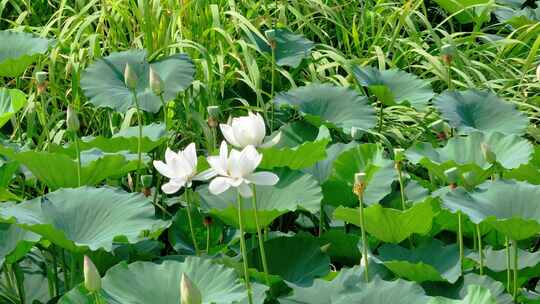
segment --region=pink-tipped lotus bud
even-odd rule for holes
[[[89,257],[85,255],[84,258],[83,264],[84,284],[85,288],[90,292],[98,292],[101,288],[101,278],[98,271],[96,267]]]
[[[180,288],[181,296],[181,304],[202,304],[202,297],[200,292],[196,285],[193,283],[185,273],[182,273],[181,280],[181,290]]]
[[[155,69],[151,66],[150,65],[149,72],[149,83],[150,87],[154,94],[158,95],[158,96],[162,95],[164,91],[163,82],[160,76]]]

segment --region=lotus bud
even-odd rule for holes
[[[536,75],[537,81],[540,81],[540,66],[539,64],[536,71]]]
[[[356,127],[352,127],[351,130],[351,137],[356,140],[360,139],[363,135],[365,133],[360,129]]]
[[[366,179],[366,173],[362,172],[358,173],[356,173],[354,177],[354,181],[353,192],[357,195],[362,195],[364,191],[365,187]]]
[[[492,151],[490,146],[487,144],[486,143],[482,143],[480,147],[485,160],[489,163],[492,164],[496,162],[496,154]]]
[[[75,132],[79,131],[80,125],[77,112],[76,112],[72,106],[73,105],[68,105],[66,122],[68,130]]]
[[[457,183],[459,177],[459,173],[458,168],[454,167],[451,168],[444,171],[444,176],[445,174],[448,183],[453,184]]]
[[[133,68],[128,62],[125,67],[124,74],[124,80],[125,84],[128,88],[133,90],[137,88],[138,77]]]
[[[401,148],[396,148],[393,150],[394,154],[394,158],[396,162],[403,162],[401,161],[405,160],[405,153],[404,155],[405,150]]]
[[[90,292],[98,292],[101,288],[101,278],[98,271],[96,267],[89,257],[85,255],[84,258],[83,266],[84,280],[84,285],[86,289]]]
[[[155,70],[152,66],[150,66],[149,71],[149,81],[150,87],[154,94],[158,95],[159,96],[163,94],[164,90],[163,86],[163,82],[160,76]]]
[[[182,273],[181,280],[181,286],[180,290],[181,294],[181,304],[202,304],[202,297],[200,292],[196,285],[193,283],[185,273]]]
[[[471,188],[475,186],[476,185],[477,177],[476,173],[472,172],[474,171],[470,171],[463,174],[463,177],[467,186]]]

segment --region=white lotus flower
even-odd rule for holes
[[[241,151],[232,149],[229,155],[226,142],[224,141],[221,143],[219,156],[212,156],[208,157],[208,161],[211,167],[218,176],[213,179],[209,185],[209,190],[212,194],[217,195],[223,193],[231,187],[236,187],[242,197],[251,197],[253,194],[249,184],[274,186],[279,180],[278,176],[270,172],[254,172],[262,160],[262,154],[258,153],[254,146],[250,145],[246,147]]]
[[[215,171],[210,169],[203,172],[197,175],[197,158],[195,144],[191,143],[183,150],[176,153],[167,148],[165,154],[165,163],[161,161],[153,161],[153,164],[157,171],[164,176],[170,179],[169,182],[162,185],[162,189],[164,193],[171,194],[177,192],[183,187],[191,187],[192,181],[195,180],[206,180],[215,176]]]
[[[266,143],[263,143],[266,133],[265,123],[261,115],[250,112],[249,111],[248,116],[233,118],[231,122],[227,124],[220,124],[220,128],[225,139],[233,146],[239,148],[244,148],[250,145],[257,147],[265,148],[270,147],[278,143],[280,139],[280,133],[279,133]]]

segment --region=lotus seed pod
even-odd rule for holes
[[[152,175],[142,175],[141,178],[141,182],[142,186],[146,188],[150,188],[153,180]]]
[[[396,162],[402,162],[405,158],[405,153],[404,155],[405,150],[401,148],[396,148],[392,151],[394,152],[394,157]]]
[[[83,264],[84,284],[85,288],[90,292],[98,292],[101,288],[101,278],[98,271],[96,267],[89,257],[85,255],[84,258]]]
[[[77,112],[76,112],[72,106],[73,105],[68,105],[66,122],[68,130],[76,132],[80,129],[80,125]]]
[[[182,273],[181,280],[181,303],[179,304],[202,304],[202,297],[200,292],[196,285],[193,283],[185,273]]]
[[[455,47],[449,44],[446,44],[441,47],[441,55],[442,59],[446,64],[450,64],[451,63],[453,58],[455,55],[456,51]]]
[[[138,77],[132,67],[131,64],[127,63],[125,67],[124,74],[124,80],[125,84],[128,88],[133,90],[136,89],[138,80]]]
[[[444,121],[441,119],[430,124],[429,127],[436,132],[444,132]]]
[[[358,173],[356,173],[354,177],[355,179],[355,184],[360,184],[365,182],[366,178],[366,173],[362,172]]]
[[[38,85],[42,85],[46,82],[47,78],[47,72],[39,71],[35,73],[35,80]]]
[[[152,66],[150,66],[149,73],[149,79],[150,87],[154,94],[158,95],[159,96],[163,94],[164,90],[163,86],[163,82],[160,76],[159,75]]]
[[[452,167],[452,168],[445,170],[444,173],[447,179],[447,182],[451,184],[453,184],[457,182],[459,177],[459,172],[457,168],[456,167]]]
[[[208,113],[210,117],[218,117],[220,114],[220,110],[219,106],[208,106],[207,109]]]
[[[492,164],[496,162],[496,154],[492,151],[490,146],[488,144],[484,143],[481,144],[481,149],[485,160],[489,163]]]

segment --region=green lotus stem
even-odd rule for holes
[[[47,148],[47,152],[50,152],[50,146],[49,141],[50,131],[48,125],[47,118],[47,114],[46,105],[47,107],[46,101],[44,97],[44,94],[40,94],[41,108],[42,108],[43,116],[45,119],[45,121],[43,125],[45,134],[45,143]]]
[[[81,161],[81,154],[80,150],[79,139],[76,131],[74,131],[73,134],[73,140],[74,140],[77,157],[77,173],[78,183],[78,187],[80,187],[82,186],[81,177],[82,168]]]
[[[58,270],[58,266],[56,254],[56,250],[54,249],[54,245],[52,245],[51,248],[51,253],[53,266],[54,280],[55,295],[57,296],[60,294],[59,291],[59,285]]]
[[[406,204],[405,194],[404,190],[403,175],[400,164],[397,161],[395,166],[398,174],[398,180],[400,187],[400,191],[402,210],[404,211],[407,209]],[[410,235],[408,238],[407,238],[411,249],[412,248],[414,247],[412,240]]]
[[[463,237],[462,216],[460,211],[459,210],[457,214],[458,216],[458,240],[460,259],[460,264],[461,272],[463,275],[464,265],[464,254]]]
[[[366,234],[365,229],[365,221],[363,203],[363,193],[359,193],[361,194],[358,194],[359,202],[360,227],[361,228],[362,248],[362,258],[364,262],[365,267],[364,270],[365,281],[369,283],[369,276],[368,255],[368,246]]]
[[[17,290],[18,296],[19,294],[20,303],[24,304],[25,302],[25,292],[24,283],[23,285],[24,276],[17,262],[14,262],[12,266],[12,270],[15,278]]]
[[[265,280],[267,285],[270,286],[268,266],[267,267],[267,262],[264,245],[264,240],[258,217],[258,212],[256,194],[256,189],[255,184],[252,184],[252,190],[253,194],[252,199],[252,203],[255,221],[257,231],[259,248],[261,256],[261,260],[265,276]]]
[[[206,253],[208,254],[210,246],[210,238],[211,232],[210,228],[211,230],[211,225],[207,225],[207,231],[206,248]]]
[[[480,275],[483,275],[484,261],[483,250],[482,241],[482,237],[480,228],[480,224],[476,224],[476,229],[478,241],[479,262],[480,266],[479,271]]]
[[[162,104],[163,110],[163,117],[166,130],[167,132],[169,128],[168,127],[167,110],[167,104],[164,99],[163,94],[160,94],[159,96]]]
[[[320,211],[319,228],[319,236],[320,238],[323,232],[323,227],[324,215],[324,211],[322,202],[321,201]]]
[[[514,276],[513,287],[513,297],[515,302],[517,303],[518,289],[518,245],[516,240],[512,240],[512,244],[514,252],[514,257],[513,272]]]
[[[61,249],[61,261],[63,272],[64,281],[64,285],[66,290],[70,290],[71,288],[70,284],[68,283],[70,282],[69,280],[67,266],[66,264],[65,251],[64,249]]]
[[[245,284],[247,291],[249,304],[253,304],[252,292],[250,283],[249,274],[247,255],[246,246],[245,242],[244,231],[242,215],[242,200],[239,192],[237,191],[238,216],[240,234],[240,245],[243,263],[244,272]]]
[[[135,90],[132,90],[135,104],[136,105],[136,109],[138,128],[138,142],[137,151],[138,159],[136,173],[137,171],[137,175],[134,186],[134,190],[137,191],[140,177],[140,171],[142,163],[142,122],[139,104],[138,102],[137,95]]]
[[[507,237],[505,238],[506,254],[507,273],[507,289],[509,293],[511,289],[511,264],[510,249],[510,245],[509,238]]]
[[[192,218],[191,211],[191,204],[190,202],[188,193],[189,189],[186,188],[184,192],[184,198],[186,202],[187,206],[186,211],[187,211],[188,221],[189,226],[192,240],[196,255],[199,256],[199,251],[194,231]]]

